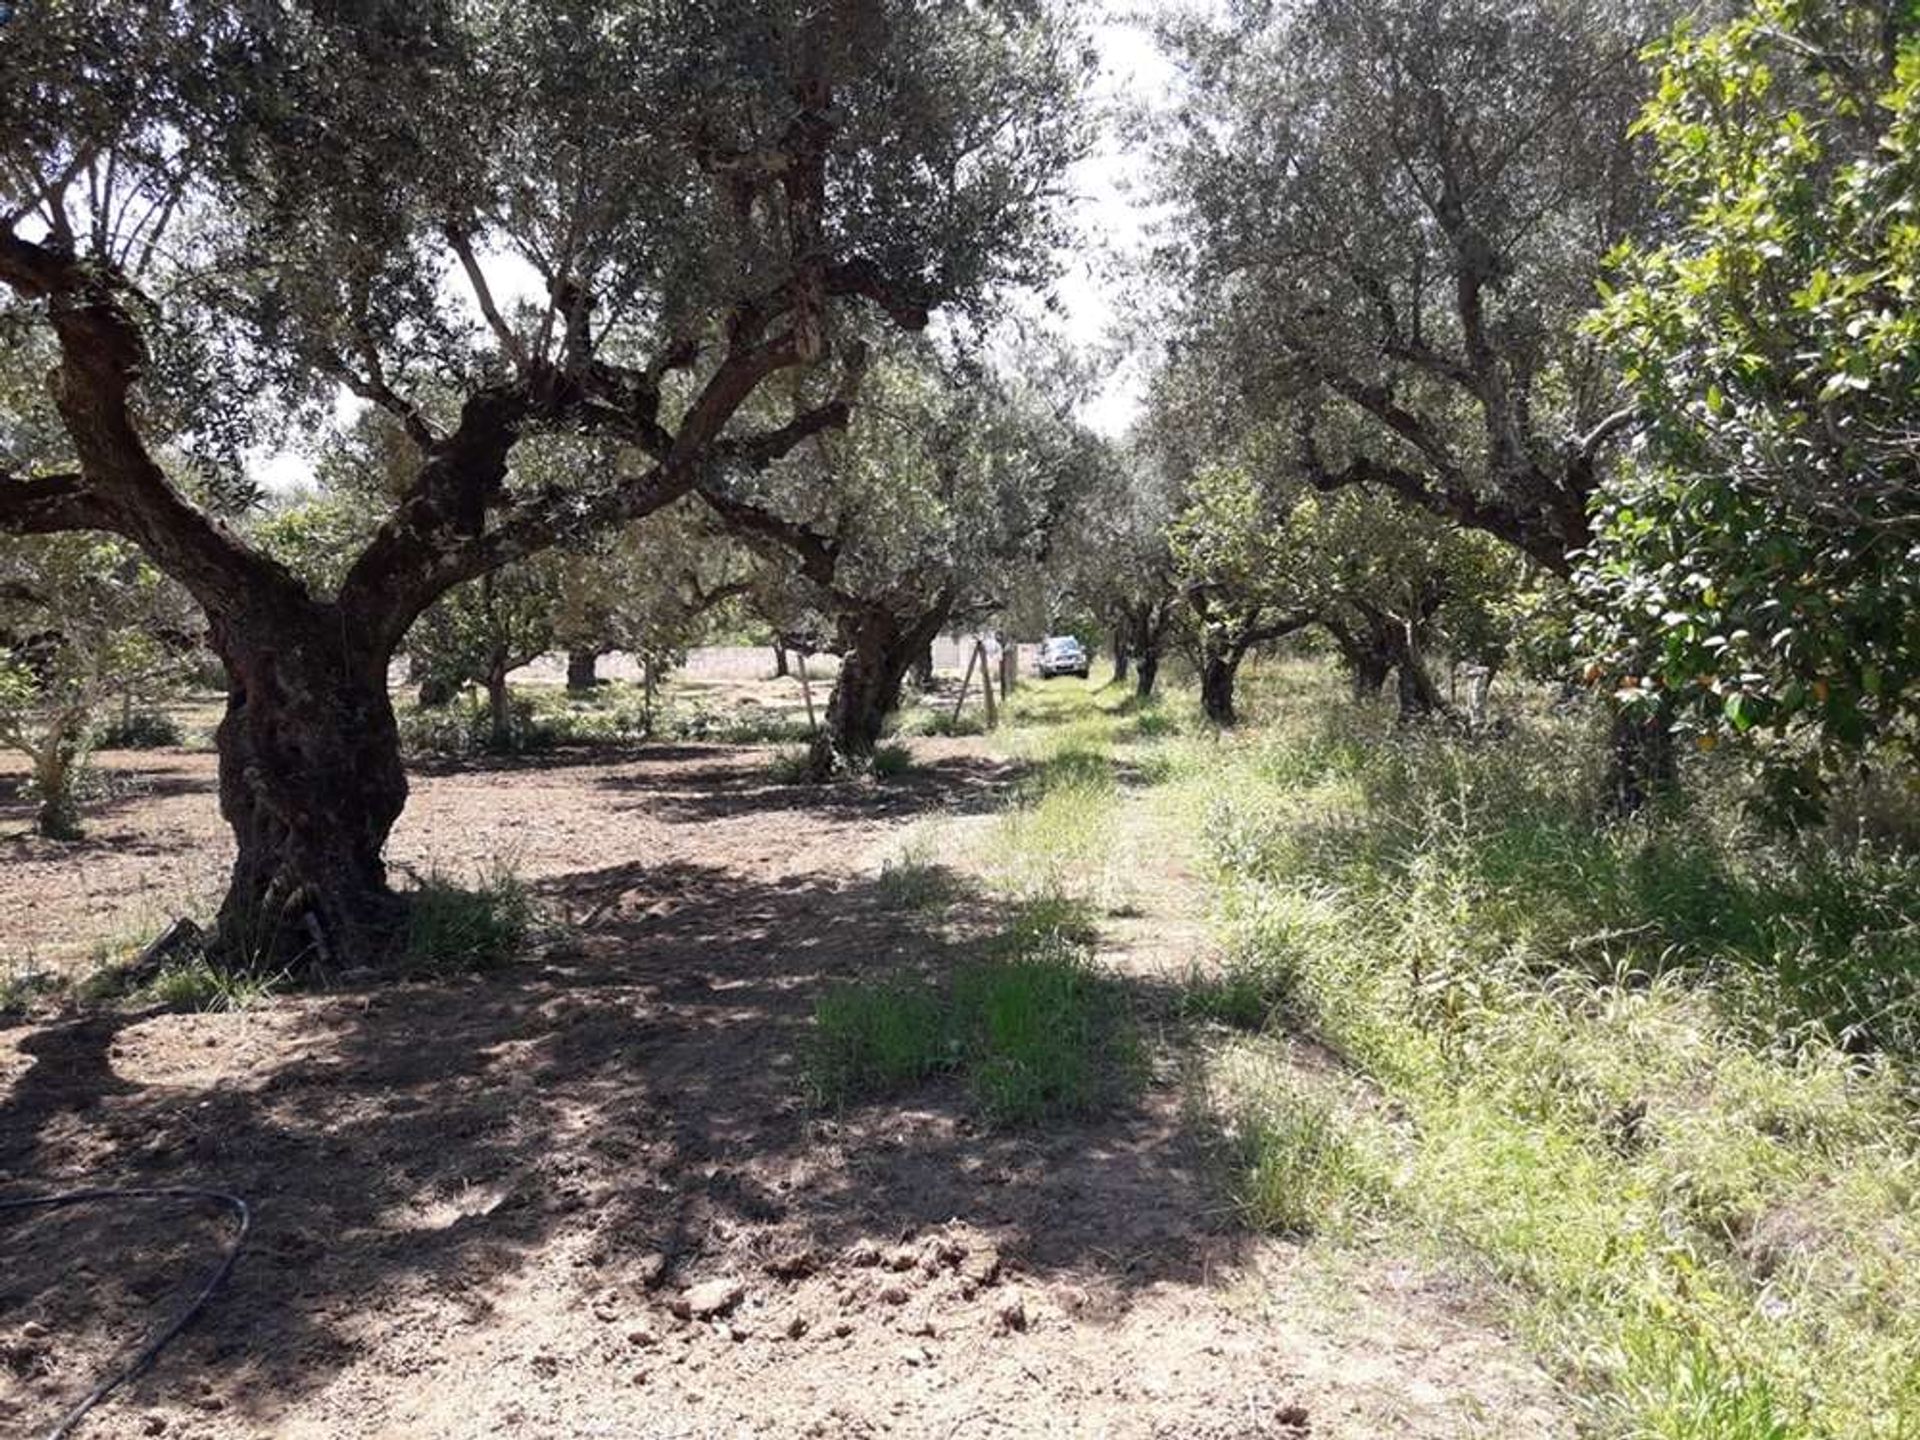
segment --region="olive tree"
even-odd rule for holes
[[[1636,53],[1657,31],[1658,5],[1557,0],[1309,0],[1282,6],[1243,0],[1218,19],[1202,17],[1165,26],[1164,39],[1186,62],[1190,83],[1163,145],[1161,180],[1181,219],[1165,261],[1194,298],[1187,324],[1228,350],[1249,400],[1291,407],[1300,465],[1315,486],[1372,485],[1511,543],[1561,575],[1590,538],[1588,510],[1608,444],[1634,422],[1608,359],[1579,326],[1607,250],[1645,224],[1649,186],[1630,128],[1646,84]],[[1339,444],[1324,443],[1325,418],[1339,425]]]
[[[200,624],[189,599],[126,544],[96,534],[0,539],[0,745],[18,752],[30,761],[38,833],[53,839],[77,839],[82,829],[78,789],[103,711],[113,700],[162,698],[178,685],[196,655]]]
[[[495,750],[513,749],[516,739],[508,676],[546,653],[554,644],[560,593],[556,552],[549,552],[484,573],[444,594],[417,619],[405,642],[422,690],[450,697],[467,683],[481,686],[487,699],[489,746]]]
[[[1200,630],[1201,707],[1208,720],[1222,726],[1236,723],[1234,693],[1239,667],[1253,648],[1302,630],[1314,622],[1322,608],[1316,576],[1301,565],[1289,519],[1299,492],[1297,487],[1269,483],[1249,465],[1228,463],[1204,468],[1192,480],[1187,504],[1170,528],[1170,544],[1186,597]]]
[[[1137,696],[1144,699],[1154,694],[1164,653],[1185,609],[1166,529],[1176,509],[1174,485],[1167,471],[1142,444],[1100,443],[1091,482],[1063,528],[1065,533],[1056,562],[1073,597],[1112,631],[1116,683],[1131,679]]]
[[[13,15],[0,56],[0,277],[13,316],[53,339],[64,454],[48,467],[0,473],[0,530],[102,530],[127,538],[202,605],[230,688],[219,744],[222,807],[238,845],[219,930],[231,953],[306,946],[377,957],[405,912],[386,877],[381,850],[407,795],[386,681],[388,662],[416,617],[446,590],[562,541],[639,517],[725,474],[765,464],[847,419],[858,328],[923,326],[935,306],[978,305],[999,286],[1033,279],[1049,261],[1058,178],[1081,144],[1075,94],[1086,63],[1072,24],[1052,7],[986,1],[929,7],[898,0],[589,0],[586,4],[138,5],[30,0]],[[148,411],[161,388],[201,403],[191,433],[226,435],[264,417],[285,429],[346,388],[392,417],[412,446],[412,476],[331,588],[317,588],[187,495],[160,464]],[[520,482],[514,453],[541,435],[577,435],[597,456],[565,481]],[[778,376],[804,376],[786,407],[753,403]]]
[[[951,626],[977,622],[1003,608],[1025,563],[1042,552],[1050,527],[1087,471],[1090,440],[1039,398],[986,374],[940,361],[927,349],[896,352],[875,366],[865,384],[860,414],[844,433],[818,437],[748,487],[705,496],[725,521],[768,553],[784,554],[837,626],[841,663],[812,765],[818,776],[866,763],[900,700],[904,679],[937,635]]]

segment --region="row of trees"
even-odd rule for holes
[[[1153,265],[1177,301],[1145,418],[1124,445],[1093,441],[1066,417],[1076,389],[1062,365],[979,361],[1002,293],[1044,279],[1060,248],[1063,179],[1084,145],[1087,48],[1068,9],[995,0],[931,7],[881,0],[709,5],[600,0],[584,6],[48,7],[12,26],[0,60],[0,323],[11,348],[0,386],[0,528],[50,546],[72,531],[110,535],[119,595],[190,597],[228,679],[220,791],[240,844],[220,931],[234,953],[380,952],[404,914],[379,857],[405,796],[387,669],[405,644],[427,693],[479,682],[506,724],[504,674],[536,650],[569,649],[579,678],[608,644],[665,662],[719,603],[751,605],[777,636],[825,641],[845,656],[815,771],[861,763],[933,634],[1001,612],[1097,625],[1144,694],[1177,636],[1192,643],[1210,716],[1231,723],[1236,672],[1253,648],[1311,628],[1341,654],[1361,695],[1395,684],[1404,714],[1441,709],[1431,654],[1582,675],[1614,704],[1622,802],[1671,773],[1673,733],[1756,735],[1786,811],[1810,814],[1825,783],[1869,751],[1911,754],[1920,703],[1916,159],[1920,58],[1910,6],[1891,0],[1759,0],[1718,27],[1681,28],[1680,0],[1306,0],[1185,12],[1160,27],[1186,90],[1154,130],[1155,175],[1179,219]],[[249,447],[321,435],[343,389],[365,413],[321,452],[317,493],[261,515],[239,459]],[[47,684],[51,641],[14,583],[12,685]]]
[[[1439,706],[1424,652],[1580,675],[1614,705],[1619,800],[1632,806],[1673,773],[1673,734],[1751,736],[1785,815],[1815,814],[1823,786],[1871,752],[1910,764],[1920,715],[1920,346],[1916,323],[1920,22],[1897,0],[1762,0],[1713,29],[1666,5],[1309,0],[1285,7],[1246,3],[1163,26],[1187,87],[1158,133],[1158,176],[1180,219],[1155,263],[1181,299],[1148,415],[1114,484],[1082,593],[1136,657],[1143,691],[1173,625],[1192,626],[1209,714],[1231,722],[1233,673],[1249,647],[1312,626],[1335,646],[1364,694],[1396,673],[1403,714]]]
[[[896,346],[862,379],[862,411],[843,431],[812,437],[744,486],[675,502],[621,529],[520,560],[452,588],[417,617],[401,644],[422,707],[444,706],[470,685],[485,691],[493,749],[515,746],[521,717],[509,700],[508,674],[555,649],[567,654],[569,688],[591,689],[598,656],[617,650],[640,662],[647,699],[693,644],[741,631],[773,637],[778,652],[832,650],[842,658],[811,767],[819,778],[867,765],[910,669],[924,669],[933,636],[1001,616],[1044,559],[1055,523],[1089,490],[1104,450],[1066,417],[1063,393],[1018,389],[977,364],[943,360],[930,345]],[[0,541],[0,650],[7,654],[9,687],[0,693],[0,737],[33,756],[43,834],[66,837],[78,831],[74,789],[104,704],[155,698],[201,654],[205,626],[188,597],[123,544],[105,539],[62,536]],[[239,522],[251,542],[321,593],[334,589],[409,476],[407,439],[388,415],[368,409],[324,447],[310,491],[272,498]]]
[[[0,275],[8,323],[51,352],[53,383],[25,400],[47,449],[0,474],[0,528],[23,534],[95,529],[123,537],[196,600],[229,684],[219,739],[222,809],[239,843],[218,930],[226,953],[298,961],[312,949],[376,957],[387,949],[406,907],[388,884],[381,850],[407,795],[386,679],[390,659],[418,617],[455,586],[702,494],[728,502],[761,471],[850,418],[876,337],[923,328],[935,307],[976,315],[1003,286],[1040,279],[1061,237],[1054,215],[1063,172],[1084,146],[1078,95],[1090,59],[1070,19],[1051,8],[989,2],[933,7],[879,0],[702,5],[604,0],[582,5],[36,6],[14,17],[0,61]],[[391,419],[407,449],[403,477],[329,584],[316,584],[220,515],[225,464],[247,441],[303,428],[343,385]]]

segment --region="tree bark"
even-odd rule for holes
[[[1139,653],[1135,662],[1135,694],[1141,701],[1150,698],[1154,692],[1161,658],[1156,649]]]
[[[789,667],[788,652],[784,645],[777,641],[772,646],[775,667],[772,679],[788,678],[790,671]]]
[[[75,793],[83,747],[83,736],[71,728],[64,728],[50,736],[34,760],[34,786],[38,800],[35,822],[36,832],[44,838],[71,842],[82,837],[83,826]]]
[[[1154,691],[1167,632],[1173,617],[1173,601],[1136,605],[1125,617],[1126,629],[1117,643],[1123,643],[1134,667],[1136,697],[1142,700],[1150,698]]]
[[[1125,634],[1117,628],[1112,638],[1113,670],[1113,683],[1124,684],[1129,677],[1130,655]]]
[[[601,683],[597,674],[597,662],[601,652],[591,649],[573,649],[568,651],[567,658],[566,689],[571,692],[580,693],[591,691]]]
[[[1609,781],[1614,812],[1627,817],[1641,812],[1659,795],[1671,789],[1677,781],[1677,759],[1670,722],[1664,713],[1646,717],[1618,707],[1613,714],[1611,741],[1612,758]]]
[[[507,679],[508,669],[502,659],[489,668],[485,681],[489,713],[489,745],[495,752],[512,749],[513,739],[511,700]]]
[[[386,956],[399,932],[404,906],[387,885],[382,849],[408,795],[397,729],[386,686],[388,656],[384,648],[356,649],[327,607],[312,606],[313,613],[243,628],[230,621],[215,620],[212,639],[228,674],[228,706],[217,732],[221,812],[234,831],[238,852],[218,923],[219,955],[229,966],[307,969],[343,963],[374,963]]]
[[[1209,722],[1219,727],[1231,727],[1237,723],[1234,695],[1238,669],[1246,650],[1238,645],[1222,647],[1209,646],[1202,657],[1201,694],[1203,713]]]
[[[1447,702],[1426,668],[1418,643],[1411,633],[1404,631],[1393,638],[1393,655],[1397,676],[1399,718],[1404,722],[1449,712]]]
[[[915,656],[911,668],[911,673],[914,686],[923,693],[932,689],[934,678],[934,664],[931,642]]]
[[[825,712],[825,723],[813,746],[810,769],[815,779],[825,779],[842,770],[861,770],[870,764],[888,717],[898,709],[906,673],[947,621],[952,599],[943,596],[933,610],[904,626],[890,611],[878,606],[849,615],[842,623],[848,644]]]
[[[1369,623],[1361,632],[1337,618],[1323,621],[1324,626],[1336,645],[1348,670],[1353,699],[1358,703],[1377,698],[1393,670],[1395,658],[1392,648],[1378,625]]]
[[[1368,649],[1349,660],[1350,677],[1353,697],[1359,703],[1379,698],[1393,667],[1392,656]]]

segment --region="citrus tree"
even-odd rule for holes
[[[1581,572],[1582,636],[1594,672],[1630,706],[1668,711],[1705,746],[1728,734],[1758,738],[1781,812],[1802,818],[1817,811],[1824,782],[1877,744],[1913,756],[1920,715],[1920,21],[1901,5],[1765,0],[1719,29],[1681,32],[1657,50],[1662,79],[1639,127],[1656,145],[1674,231],[1664,245],[1627,248],[1593,330],[1615,350],[1650,429],[1647,453],[1604,491],[1597,541]]]

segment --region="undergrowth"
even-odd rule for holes
[[[396,710],[403,748],[408,754],[458,758],[490,753],[535,753],[561,748],[623,747],[652,742],[687,741],[720,744],[778,744],[804,741],[812,732],[804,717],[748,701],[725,709],[695,696],[671,695],[648,702],[642,686],[616,681],[579,694],[551,686],[526,686],[513,692],[509,704],[508,740],[504,747],[495,744],[488,710],[475,692],[464,693],[437,707],[404,704]]]
[[[1256,1227],[1301,1234],[1365,1213],[1389,1213],[1448,1252],[1475,1254],[1518,1295],[1520,1323],[1579,1399],[1591,1434],[1642,1440],[1911,1440],[1920,1434],[1920,934],[1920,864],[1909,850],[1837,834],[1789,841],[1756,832],[1737,803],[1738,778],[1704,760],[1666,812],[1622,825],[1602,818],[1599,739],[1580,715],[1522,714],[1511,737],[1489,744],[1391,728],[1389,720],[1336,696],[1331,677],[1294,665],[1264,703],[1273,720],[1223,746],[1185,740],[1166,773],[1187,792],[1214,867],[1225,964],[1190,987],[1188,1013],[1255,1034],[1213,1047],[1209,1100],[1232,1144],[1234,1200]],[[1285,1056],[1289,1029],[1323,1043],[1374,1099],[1368,1106],[1306,1086]],[[1227,1062],[1250,1047],[1268,1063]]]

